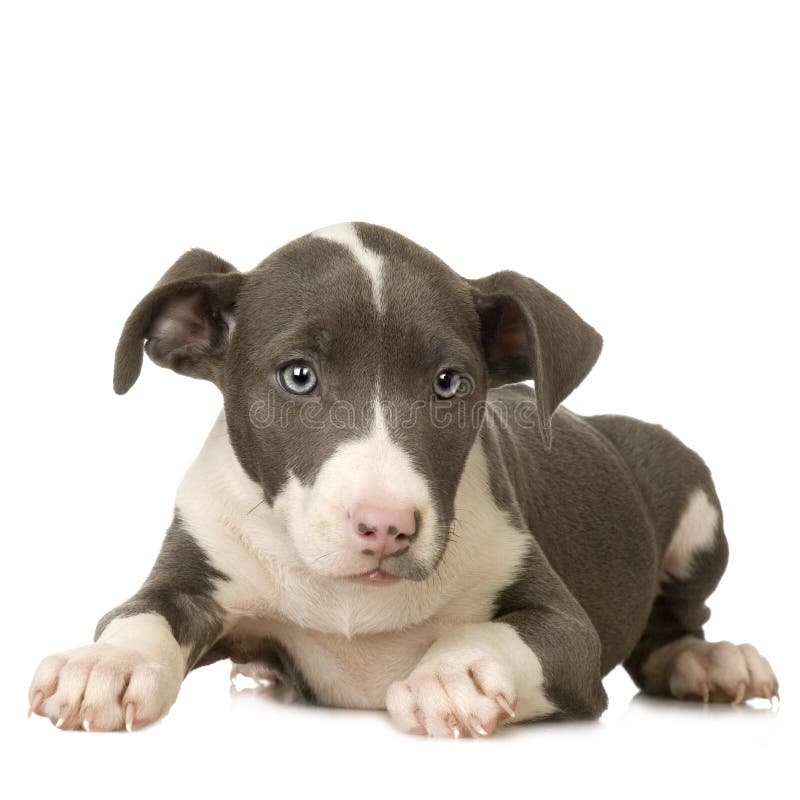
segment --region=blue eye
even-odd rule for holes
[[[302,362],[293,362],[279,369],[278,378],[280,383],[284,389],[293,394],[300,395],[305,395],[311,392],[317,384],[317,376],[311,367]]]
[[[457,395],[462,385],[462,375],[454,370],[445,370],[436,375],[433,387],[436,395],[442,399],[451,399]]]

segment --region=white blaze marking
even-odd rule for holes
[[[311,236],[336,242],[348,248],[369,277],[371,283],[375,305],[380,310],[382,306],[381,298],[383,257],[379,254],[365,246],[359,237],[353,223],[343,223],[314,231]]]
[[[678,579],[687,579],[691,573],[693,557],[696,553],[710,549],[713,544],[719,520],[719,512],[711,503],[703,490],[698,488],[691,494],[685,509],[673,534],[663,560],[662,571],[668,573]]]

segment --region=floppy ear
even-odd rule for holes
[[[207,379],[219,384],[224,356],[232,329],[235,300],[243,277],[233,266],[209,252],[194,248],[184,254],[164,275],[155,287],[137,305],[126,322],[116,349],[114,375],[114,389],[119,395],[127,392],[137,379],[141,370],[144,348],[155,363],[189,376]]]
[[[537,408],[541,434],[546,447],[551,448],[551,418],[557,407],[587,375],[599,356],[602,346],[602,337],[557,296],[535,281],[512,271],[502,271],[481,279],[469,281],[473,288],[475,304],[480,320],[482,342],[489,374],[489,386],[495,386],[531,379],[535,382]]]

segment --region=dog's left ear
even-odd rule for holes
[[[114,389],[119,395],[127,392],[140,375],[144,350],[157,365],[168,367],[182,374],[210,380],[220,385],[224,358],[232,328],[235,303],[244,276],[232,265],[208,251],[196,249],[187,252],[175,262],[151,291],[139,302],[126,321],[116,350],[114,373]]]
[[[512,271],[501,271],[484,278],[470,281],[480,322],[482,342],[488,370],[490,387],[534,379],[540,431],[545,445],[549,450],[552,441],[551,418],[557,407],[582,381],[596,362],[602,347],[602,337],[560,298],[535,281]]]

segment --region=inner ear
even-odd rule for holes
[[[560,298],[535,281],[507,269],[477,280],[470,280],[478,316],[490,387],[531,379],[535,381],[535,394],[540,430],[544,444],[549,448],[551,441],[551,419],[557,407],[586,376],[599,356],[602,345],[601,336]]]
[[[156,285],[137,305],[126,320],[116,349],[114,369],[114,389],[119,395],[127,392],[138,378],[141,370],[144,350],[155,363],[169,367],[182,374],[210,380],[220,385],[226,347],[233,328],[236,300],[244,276],[231,265],[208,251],[193,249],[184,254],[169,268]]]
[[[165,299],[154,317],[146,334],[145,348],[149,357],[159,364],[186,373],[196,373],[199,359],[218,354],[224,350],[230,333],[230,321],[224,317],[221,309],[215,307],[213,299],[204,288],[194,288],[177,292]]]
[[[509,299],[497,303],[498,315],[497,329],[490,347],[490,355],[493,360],[509,360],[528,363],[528,348],[527,329],[524,315],[516,302]]]
[[[179,293],[165,302],[146,334],[146,346],[148,354],[154,359],[161,353],[182,349],[184,353],[206,351],[211,347],[212,331],[211,321],[206,315],[206,298],[202,289],[195,289]]]
[[[481,324],[481,337],[490,377],[490,384],[514,382],[533,378],[533,370],[528,333],[529,321],[516,300],[508,296],[495,296],[479,299],[476,304]]]

